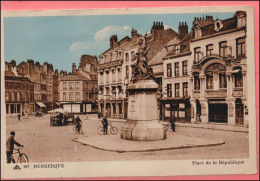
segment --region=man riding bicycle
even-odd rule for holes
[[[80,131],[80,127],[82,126],[82,122],[80,118],[79,117],[78,115],[75,121],[76,121],[76,128],[79,133]]]
[[[24,146],[14,140],[15,134],[15,132],[13,131],[11,131],[10,134],[11,135],[8,139],[6,143],[6,151],[7,159],[7,163],[11,163],[11,160],[14,164],[15,162],[15,161],[12,156],[14,147],[14,145],[16,145],[20,147],[22,147]]]

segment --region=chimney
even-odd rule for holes
[[[29,60],[28,58],[27,63],[29,67],[30,72],[34,67],[34,60],[30,59]]]
[[[131,33],[132,39],[133,39],[137,38],[137,29],[136,31],[133,27]]]
[[[48,71],[48,63],[46,62],[45,61],[43,65],[44,71],[45,72],[47,73]]]
[[[117,35],[112,35],[110,38],[110,49],[112,49],[116,48],[118,44],[117,39]]]
[[[58,76],[58,69],[55,69],[55,73],[54,71],[55,76]]]
[[[181,36],[182,38],[185,37],[188,33],[188,27],[187,22],[179,22],[178,32]]]
[[[213,16],[207,16],[206,14],[206,19],[205,20],[209,21],[213,21]]]
[[[63,77],[64,75],[64,71],[62,69],[60,72],[60,77]]]
[[[153,34],[156,39],[160,33],[160,32],[164,30],[163,22],[153,22],[153,25],[151,30],[151,34]]]
[[[11,60],[12,67],[15,67],[16,65],[16,60]]]
[[[40,63],[37,61],[35,64],[35,68],[36,66],[39,70],[40,68]]]
[[[74,74],[76,71],[76,64],[74,62],[72,65],[72,73]]]

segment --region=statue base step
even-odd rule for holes
[[[151,141],[162,140],[166,139],[166,132],[163,127],[159,122],[158,120],[153,120],[149,121],[147,120],[143,121],[137,120],[127,120],[125,125],[122,128],[121,135],[121,139],[131,140],[136,141]]]

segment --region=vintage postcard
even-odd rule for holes
[[[254,35],[254,8],[249,6],[234,6],[232,7],[200,7],[113,9],[17,11],[3,11],[1,18],[1,100],[1,164],[2,178],[8,179],[43,178],[82,178],[105,177],[217,175],[242,174],[257,174],[255,66]]]

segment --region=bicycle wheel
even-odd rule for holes
[[[29,160],[27,155],[23,153],[21,154],[20,154],[17,160],[17,163],[29,163]]]
[[[83,130],[82,127],[80,127],[79,134],[83,134]]]
[[[75,125],[73,128],[73,133],[76,134],[77,134],[77,130]]]
[[[110,132],[111,134],[116,135],[118,133],[118,129],[116,127],[112,127],[111,125]]]
[[[180,130],[180,126],[176,124],[175,125],[175,130],[176,132]]]
[[[167,131],[169,129],[170,125],[168,122],[165,126],[164,124],[164,129]]]
[[[103,129],[103,127],[101,125],[99,128],[98,126],[97,132],[99,135],[103,135],[104,134]]]

